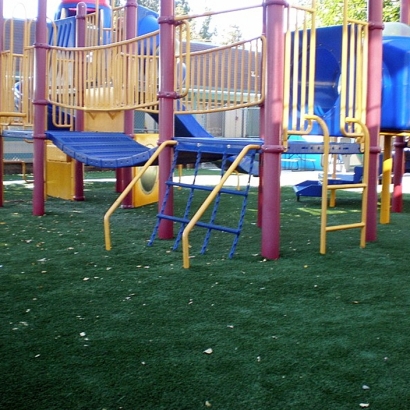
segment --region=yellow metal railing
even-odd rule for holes
[[[34,33],[32,20],[25,21],[12,19],[6,19],[4,26],[4,39],[8,41],[3,44],[3,51],[0,56],[1,62],[0,84],[1,90],[1,121],[2,125],[13,125],[28,126],[33,124],[33,109],[32,102],[34,91],[34,47],[32,46]],[[22,35],[22,41],[17,45],[16,38]]]
[[[192,230],[203,215],[206,210],[211,204],[223,187],[229,176],[236,172],[236,169],[243,158],[252,150],[256,150],[260,149],[260,145],[251,144],[244,147],[224,174],[217,185],[213,189],[187,225],[184,230],[182,236],[183,264],[183,268],[190,268],[189,255],[189,235]]]
[[[105,246],[106,250],[111,250],[112,246],[111,242],[110,221],[110,217],[121,204],[125,198],[131,191],[136,184],[142,177],[147,170],[155,161],[159,156],[162,151],[166,148],[177,144],[176,140],[169,140],[164,142],[157,148],[155,152],[145,164],[139,170],[139,171],[113,204],[111,206],[105,214],[104,217],[104,228]]]
[[[366,228],[368,183],[369,171],[370,139],[368,130],[365,125],[355,118],[346,118],[346,123],[355,123],[362,131],[361,136],[353,137],[362,147],[363,157],[363,173],[362,182],[349,184],[329,184],[329,165],[328,161],[323,161],[322,201],[321,214],[320,254],[326,254],[326,240],[328,232],[351,229],[361,229],[360,240],[360,245],[363,249],[366,244]],[[361,217],[359,222],[347,224],[328,226],[328,193],[330,190],[331,196],[330,201],[331,207],[334,203],[336,190],[362,189],[361,200]],[[324,158],[328,158],[330,154],[330,148],[331,138],[326,123],[319,117],[314,115],[305,117],[309,121],[316,121],[322,129],[324,139],[323,150]]]
[[[179,31],[175,37],[179,39],[180,47],[184,44],[184,51],[177,52],[176,89],[181,101],[176,106],[176,113],[206,113],[238,109],[261,104],[264,100],[265,94],[266,38],[262,36],[247,40],[240,41],[223,46],[210,46],[205,49],[192,51],[191,36],[187,21],[195,23],[196,19],[213,16],[219,14],[228,14],[228,18],[236,12],[243,12],[250,9],[261,8],[261,4],[227,10],[209,11],[199,14],[175,16]],[[182,70],[178,66],[185,67],[185,74],[181,76]]]
[[[157,97],[159,80],[158,31],[141,37],[113,44],[96,47],[73,48],[51,47],[48,53],[49,77],[49,99],[52,104],[66,110],[105,111],[117,111],[135,109],[158,113],[159,106]],[[220,47],[213,47],[206,50],[191,52],[190,32],[188,22],[181,18],[176,29],[175,68],[175,92],[180,102],[176,107],[176,113],[200,113],[235,109],[257,105],[264,101],[265,78],[264,74],[265,62],[265,40],[264,36]],[[123,21],[123,10],[119,8],[114,10],[114,19],[117,24],[118,33],[111,32],[111,37],[121,38],[123,30],[118,22]],[[89,15],[88,27],[97,27],[99,23],[97,16]]]
[[[112,11],[111,28],[112,26],[111,35],[111,42],[114,43],[120,42],[126,40],[125,21],[125,10],[124,5],[120,7],[113,7]]]
[[[187,70],[185,87],[182,92],[184,96],[181,100],[184,110],[176,108],[181,112],[202,113],[237,109],[257,105],[263,102],[265,94],[265,78],[263,74],[265,65],[265,38],[261,36],[250,40],[237,42],[226,46],[210,48],[202,51],[191,52],[189,60],[185,52],[182,57],[182,61],[189,61],[189,66]]]
[[[341,131],[344,135],[354,137],[357,133],[361,134],[363,130],[359,123],[365,123],[366,113],[367,78],[368,56],[368,23],[354,20],[347,18],[347,3],[344,8],[343,40],[342,47],[342,60],[341,71],[340,94],[341,104],[340,117]],[[347,118],[353,118],[358,121],[347,121]]]
[[[49,81],[49,101],[59,107],[89,111],[119,111],[133,109],[151,108],[157,104],[158,56],[151,52],[157,48],[157,31],[148,35],[111,45],[96,47],[74,48],[51,47],[48,53]]]
[[[308,134],[311,130],[311,122],[306,120],[305,115],[314,115],[315,78],[316,38],[316,1],[312,0],[310,7],[293,5],[288,8],[286,24],[285,45],[285,53],[284,106],[283,124],[284,132],[283,143],[286,150],[287,147],[288,134]]]

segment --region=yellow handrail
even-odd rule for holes
[[[230,175],[234,173],[240,162],[247,154],[251,150],[255,150],[260,149],[260,145],[255,144],[251,144],[244,147],[235,160],[227,170],[224,174],[219,182],[210,193],[201,206],[193,216],[192,218],[185,228],[182,235],[183,263],[183,267],[187,269],[190,267],[189,258],[189,234],[193,228],[202,216],[208,207],[210,205],[217,195]]]
[[[362,133],[360,142],[363,147],[363,153],[364,157],[363,164],[363,174],[362,183],[356,184],[328,184],[328,162],[324,160],[323,169],[322,194],[321,217],[320,254],[326,254],[326,234],[331,231],[361,228],[360,246],[365,248],[366,240],[366,228],[367,206],[367,196],[369,169],[369,132],[366,126],[358,119],[346,117],[345,119],[346,123],[353,123],[362,129]],[[327,219],[328,199],[327,197],[328,191],[331,191],[331,205],[335,200],[335,192],[339,189],[349,189],[351,188],[362,188],[362,198],[361,221],[357,223],[353,223],[341,225],[327,226]],[[306,119],[310,121],[316,121],[322,129],[324,138],[324,158],[329,157],[330,145],[330,138],[327,126],[323,119],[314,115],[307,115]]]
[[[159,146],[155,152],[150,158],[144,165],[133,179],[120,195],[117,199],[111,206],[104,216],[104,228],[105,244],[106,250],[111,250],[112,246],[111,247],[110,228],[109,219],[113,213],[121,204],[125,197],[129,194],[131,190],[134,186],[141,178],[146,171],[154,162],[165,148],[171,146],[178,144],[175,140],[169,140],[164,142]]]

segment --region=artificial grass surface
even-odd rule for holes
[[[407,249],[410,220],[409,198],[405,197],[405,213],[392,215],[392,224],[378,226],[378,240],[360,250],[358,230],[328,234],[328,254],[319,255],[319,200],[309,198],[297,203],[292,188],[282,188],[281,257],[278,261],[266,261],[260,257],[260,230],[255,226],[257,192],[252,190],[245,224],[234,259],[226,260],[233,237],[220,233],[214,233],[206,255],[198,255],[204,230],[194,229],[191,241],[192,266],[189,270],[182,269],[181,251],[171,252],[172,242],[157,240],[151,248],[146,246],[155,222],[156,204],[133,210],[118,210],[112,218],[113,251],[104,251],[102,217],[116,197],[112,183],[86,183],[86,201],[78,203],[53,199],[47,201],[47,216],[31,216],[31,191],[24,185],[7,185],[5,206],[0,211],[1,347],[0,370],[0,409],[237,409],[354,409],[368,404],[371,409],[410,409],[409,305],[410,295]],[[356,193],[344,192],[338,195],[338,205],[331,218],[357,218],[358,198]],[[237,197],[220,207],[228,221],[239,208]],[[183,206],[184,196],[176,193],[176,208]]]

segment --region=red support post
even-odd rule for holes
[[[402,181],[404,170],[404,149],[407,145],[404,136],[396,136],[394,144],[394,159],[393,182],[393,191],[391,209],[392,212],[400,213],[403,209],[403,196]],[[402,23],[409,24],[410,22],[410,9],[409,0],[401,0],[400,16],[400,20]]]
[[[4,203],[4,186],[3,188],[4,174],[3,162],[4,154],[4,147],[3,143],[4,143],[2,134],[1,136],[0,134],[0,161],[1,159],[0,168],[0,184],[1,182],[0,191],[0,207],[3,207]],[[3,36],[4,30],[3,4],[3,0],[0,0],[0,54],[3,50],[4,38]],[[2,72],[1,69],[1,60],[0,63],[0,72]],[[1,100],[0,103],[0,112],[2,107],[1,106]]]
[[[47,51],[48,47],[47,38],[47,22],[46,18],[47,4],[47,0],[38,1],[38,14],[36,27],[35,54],[35,89],[33,105],[34,109],[33,146],[34,155],[33,164],[34,183],[33,196],[33,215],[38,216],[42,216],[45,212],[45,174],[44,170],[45,160],[45,137],[46,109],[48,102],[46,98],[46,83]]]
[[[173,138],[174,134],[174,100],[175,96],[174,87],[174,74],[175,70],[174,61],[175,49],[174,38],[174,17],[175,4],[174,0],[161,0],[159,21],[160,25],[160,48],[159,52],[160,58],[159,118],[159,142],[160,144]],[[172,164],[172,148],[167,148],[159,155],[159,205],[160,207],[164,199],[166,190],[166,182],[170,173]],[[160,239],[171,239],[173,236],[173,222],[168,220],[162,219],[160,223],[158,234]],[[168,215],[173,215],[173,193],[171,188],[164,213]]]
[[[377,238],[377,209],[378,195],[377,190],[379,175],[379,169],[378,165],[380,150],[379,141],[381,112],[382,82],[382,35],[383,25],[382,21],[383,7],[383,0],[368,0],[369,41],[368,89],[367,96],[367,124],[370,135],[370,147],[368,201],[366,239],[366,241],[375,241]]]
[[[280,250],[280,204],[281,200],[280,189],[281,157],[283,150],[282,140],[283,126],[283,94],[284,72],[284,10],[287,5],[286,1],[276,0],[265,0],[266,14],[267,60],[266,96],[265,101],[265,139],[263,147],[264,167],[262,210],[262,236],[261,253],[263,257],[270,259],[278,259]]]
[[[138,5],[136,0],[128,0],[125,7],[126,19],[126,39],[131,39],[136,37],[137,29],[137,12]],[[128,135],[132,139],[134,136],[134,110],[125,110],[124,113],[124,133]],[[123,168],[119,174],[121,175],[120,190],[122,191],[128,186],[132,179],[132,170],[131,166],[126,168]],[[133,208],[132,194],[132,190],[124,199],[122,206],[124,208]],[[138,52],[136,50],[130,50],[130,54]]]
[[[410,24],[410,0],[401,0],[400,13],[400,20],[401,22],[406,24]]]
[[[263,155],[261,154],[259,158],[259,175],[258,198],[258,205],[257,226],[261,229],[262,223],[263,194],[264,165]],[[262,140],[265,140],[265,104],[264,102],[260,105],[259,128],[259,135]],[[266,7],[263,8],[262,27],[262,35],[266,36]],[[264,76],[264,67],[261,67],[260,71]]]
[[[76,47],[86,47],[86,19],[87,9],[85,3],[82,2],[77,5],[76,24],[77,33],[76,34]],[[78,201],[82,201],[85,199],[84,194],[84,168],[82,163],[74,159],[74,168],[75,172],[74,179],[74,200]],[[75,131],[84,131],[84,114],[83,110],[76,110],[75,127]],[[83,106],[84,104],[84,93],[78,96],[80,101]],[[80,80],[85,81],[85,77]]]

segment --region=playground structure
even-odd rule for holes
[[[33,214],[42,216],[45,211],[44,170],[46,137],[75,160],[75,199],[82,199],[82,162],[118,168],[118,189],[123,192],[115,205],[130,206],[129,191],[142,174],[132,178],[130,167],[154,162],[159,164],[159,211],[156,232],[161,239],[172,239],[174,222],[180,223],[182,228],[176,238],[183,241],[184,267],[189,267],[187,236],[194,225],[233,233],[237,242],[245,209],[236,229],[198,222],[203,210],[188,219],[188,211],[181,217],[174,215],[172,174],[176,163],[191,162],[198,164],[203,160],[226,159],[228,155],[239,156],[222,176],[221,182],[235,170],[244,155],[256,151],[263,156],[263,167],[260,171],[259,222],[261,229],[261,255],[269,259],[278,259],[280,247],[280,174],[282,152],[297,153],[304,149],[327,156],[345,147],[363,155],[363,178],[353,187],[362,189],[361,221],[349,225],[327,226],[328,190],[333,202],[336,190],[352,188],[350,184],[328,183],[328,164],[324,161],[322,195],[321,254],[326,252],[326,232],[360,228],[360,245],[376,239],[379,136],[384,120],[388,127],[382,131],[386,136],[399,135],[395,163],[399,163],[408,126],[407,118],[390,125],[381,114],[381,90],[373,84],[382,84],[382,1],[368,2],[369,23],[348,19],[348,1],[344,0],[344,24],[340,27],[316,28],[316,1],[312,0],[309,7],[266,0],[261,4],[241,9],[264,8],[263,30],[259,37],[200,52],[191,52],[188,20],[200,16],[175,16],[174,1],[162,1],[160,17],[141,7],[134,1],[128,0],[124,7],[101,11],[97,0],[95,13],[86,14],[88,5],[79,3],[75,16],[53,22],[47,27],[45,15],[46,2],[39,2],[35,46],[24,48],[23,55],[18,56],[4,46],[4,32],[14,23],[0,20],[2,52],[0,61],[2,99],[0,109],[3,131],[33,127],[34,169]],[[234,141],[213,138],[193,120],[192,114],[234,109],[260,105],[260,138]],[[142,110],[159,117],[159,149],[148,148],[130,140],[134,110]],[[386,143],[383,177],[382,212],[385,221],[389,213],[389,151]],[[395,96],[403,79],[385,64],[383,84],[391,84],[382,97]],[[289,135],[322,135],[323,143],[303,145],[289,142]],[[394,35],[390,43],[399,43],[404,55],[409,48],[405,37]],[[206,202],[224,193],[223,184],[219,184]],[[402,113],[410,94],[404,89],[399,109]],[[399,189],[401,175],[399,166],[395,171],[395,188]],[[16,109],[15,86],[18,79],[21,94]],[[75,26],[77,42],[72,44],[73,35],[63,36]],[[341,136],[352,141],[346,144],[335,143]],[[192,191],[205,188],[193,183],[188,188]],[[231,13],[238,10],[224,10],[205,14]],[[52,127],[45,129],[47,107],[49,111],[48,122]],[[110,242],[109,227],[106,223],[106,242]],[[403,17],[410,5],[403,1]],[[26,22],[27,32],[32,30],[33,22]],[[71,1],[62,2],[73,12]],[[101,0],[102,9],[109,6]]]

